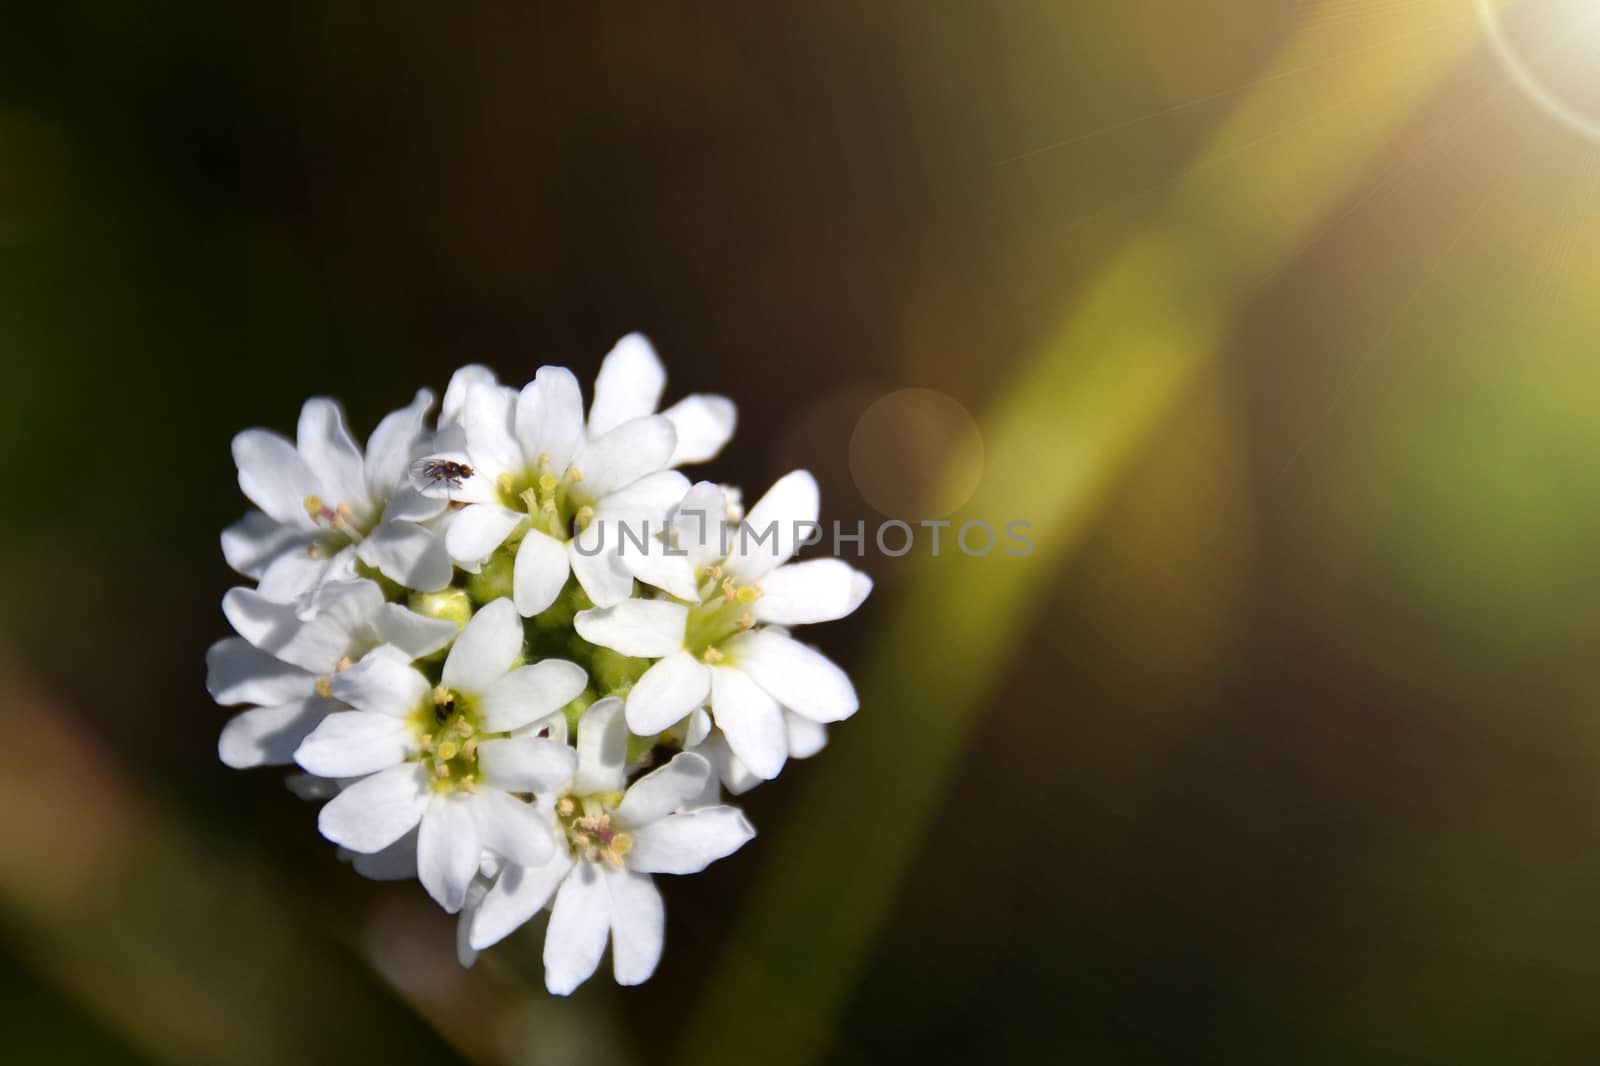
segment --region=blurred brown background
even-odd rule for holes
[[[1600,477],[1599,146],[1540,110],[1491,53],[1468,0],[750,5],[569,9],[487,0],[447,5],[10,5],[0,19],[0,347],[6,499],[0,767],[0,1019],[8,1062],[827,1062],[1591,1063],[1600,1052],[1600,705]],[[668,950],[649,985],[619,991],[603,973],[567,1002],[543,994],[536,931],[463,973],[453,963],[453,927],[413,885],[371,885],[341,867],[277,772],[228,772],[213,753],[224,715],[203,692],[203,649],[224,632],[219,529],[242,513],[227,442],[247,425],[289,430],[306,395],[341,397],[359,432],[464,361],[484,361],[516,383],[553,361],[588,379],[611,342],[633,328],[648,332],[670,367],[669,394],[717,390],[738,400],[741,431],[708,473],[756,493],[794,465],[819,473],[826,519],[877,521],[885,484],[930,507],[982,471],[961,518],[1033,522],[1029,559],[865,558],[879,589],[856,618],[809,634],[858,678],[865,707],[822,755],[745,798],[761,836],[733,860],[667,885]],[[1533,0],[1503,14],[1508,35],[1564,98],[1599,114],[1596,19],[1568,2]],[[977,417],[982,459],[913,418],[872,424],[852,474],[851,435],[871,403],[903,386],[937,390]]]

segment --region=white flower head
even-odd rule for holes
[[[734,852],[755,835],[741,811],[726,805],[691,807],[711,777],[711,766],[697,754],[681,753],[624,789],[627,736],[621,701],[613,697],[599,701],[587,710],[578,725],[578,762],[570,779],[539,804],[559,842],[549,860],[537,865],[507,864],[477,906],[466,937],[470,950],[480,951],[499,941],[549,904],[552,911],[543,949],[547,988],[554,994],[567,995],[595,972],[609,938],[615,979],[626,986],[643,982],[653,973],[662,950],[665,920],[662,901],[651,874],[691,874]]]
[[[326,838],[356,853],[379,853],[416,828],[417,872],[425,888],[448,912],[459,910],[485,853],[526,864],[547,860],[554,846],[547,825],[521,794],[547,792],[569,778],[577,760],[570,747],[554,739],[511,734],[558,711],[584,691],[586,676],[578,665],[554,658],[518,667],[523,641],[521,622],[509,601],[499,600],[479,610],[453,643],[436,686],[400,652],[382,647],[331,680],[332,695],[356,709],[329,714],[299,746],[294,759],[309,773],[328,778],[359,778],[323,808],[318,824]]]
[[[457,953],[463,966],[543,910],[551,911],[543,949],[546,987],[564,996],[594,973],[609,944],[616,981],[636,985],[657,969],[666,925],[655,874],[691,874],[742,847],[755,833],[741,811],[722,801],[776,775],[789,758],[805,758],[825,746],[828,726],[855,713],[858,697],[842,670],[792,635],[789,628],[848,616],[869,595],[871,580],[837,559],[792,562],[818,517],[818,487],[804,470],[783,477],[746,513],[738,488],[691,482],[676,468],[717,456],[736,424],[731,400],[694,394],[660,411],[666,373],[647,340],[630,333],[602,361],[587,411],[575,376],[547,365],[522,389],[502,385],[486,366],[466,365],[453,374],[430,426],[431,392],[384,418],[361,449],[333,400],[307,401],[294,439],[248,429],[232,442],[241,487],[256,509],[222,535],[226,561],[257,584],[228,590],[221,606],[234,633],[207,652],[207,689],[220,705],[241,708],[222,729],[218,755],[231,767],[296,764],[287,784],[298,797],[322,803],[317,826],[358,875],[381,881],[416,881],[457,923]]]

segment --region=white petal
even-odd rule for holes
[[[259,578],[268,565],[281,556],[293,553],[304,555],[314,537],[301,526],[284,524],[262,512],[253,510],[224,530],[221,536],[221,545],[224,557],[230,567],[248,577]]]
[[[383,849],[417,826],[431,796],[422,768],[415,764],[403,764],[364,778],[344,790],[320,810],[318,825],[324,837],[355,852],[372,853]]]
[[[680,651],[653,664],[627,694],[626,714],[629,730],[641,736],[651,736],[663,731],[703,704],[710,691],[710,670],[686,651]]]
[[[630,420],[655,413],[666,381],[665,370],[649,341],[641,333],[631,333],[618,341],[602,362],[594,384],[594,395],[588,419],[588,434],[598,436]]]
[[[574,617],[574,628],[589,643],[606,647],[627,656],[660,658],[682,650],[689,609],[682,605],[666,601],[630,599],[612,606],[581,611]]]
[[[468,390],[474,383],[493,385],[497,382],[494,372],[486,366],[470,364],[457,369],[452,376],[445,391],[438,420],[439,427],[443,428],[458,422],[462,416]]]
[[[787,759],[787,740],[782,711],[777,701],[743,671],[732,666],[712,666],[712,715],[724,734],[731,750],[751,772],[766,780],[776,777]]]
[[[516,402],[515,423],[517,437],[526,460],[531,463],[547,456],[551,473],[559,477],[564,473],[578,449],[583,430],[583,418],[581,389],[575,377],[566,368],[547,366],[539,369],[533,381],[523,388]]]
[[[315,618],[301,619],[295,605],[271,601],[253,589],[237,588],[229,590],[223,601],[223,612],[234,629],[253,645],[283,660],[318,674],[331,673],[340,661],[356,649],[351,645],[358,629],[376,612],[383,602],[382,590],[372,581],[342,583],[317,599],[319,606]]]
[[[727,742],[725,735],[720,732],[714,732],[695,749],[712,763],[724,787],[733,795],[740,795],[763,783],[763,779],[753,773],[734,755]]]
[[[418,479],[399,487],[383,511],[384,521],[421,523],[430,521],[442,514],[452,501],[469,502],[465,493],[448,484],[440,485]]]
[[[313,592],[331,576],[334,581],[351,575],[346,571],[331,572],[333,560],[320,553],[328,541],[322,538],[317,554],[311,554],[311,548],[318,538],[307,538],[304,549],[287,552],[276,557],[262,571],[256,591],[266,599],[286,603],[295,601]]]
[[[513,598],[519,613],[525,617],[531,617],[549,608],[560,594],[566,583],[570,570],[566,545],[539,530],[530,529],[524,536],[516,554],[513,575]]]
[[[722,559],[731,551],[733,533],[726,525],[727,498],[720,486],[709,482],[699,482],[694,485],[674,510],[672,522],[678,547],[687,552],[692,564],[697,568]]]
[[[297,450],[307,466],[317,477],[328,497],[325,502],[329,508],[348,503],[362,519],[371,516],[371,504],[367,489],[362,453],[347,428],[342,410],[334,400],[319,397],[308,400],[302,408],[297,431]]]
[[[511,600],[502,598],[485,605],[474,614],[455,641],[443,666],[442,681],[446,688],[473,694],[483,694],[509,670],[522,648],[523,632],[521,620]]]
[[[618,984],[628,986],[640,984],[652,975],[661,955],[664,939],[664,908],[660,894],[647,874],[607,867],[603,870],[602,877],[609,895],[613,973]]]
[[[414,828],[392,844],[372,854],[349,853],[352,867],[360,876],[379,881],[396,881],[413,879],[417,874],[417,832]]]
[[[558,848],[550,860],[541,866],[527,867],[508,864],[472,917],[468,943],[475,949],[482,950],[496,943],[524,924],[543,908],[572,869],[573,861],[565,848]]]
[[[206,657],[208,692],[217,703],[224,705],[244,704],[277,705],[314,695],[315,676],[300,668],[283,662],[251,645],[241,637],[230,637],[217,642],[209,648]]]
[[[582,795],[621,791],[625,786],[625,770],[628,730],[624,717],[622,701],[614,696],[596,701],[586,710],[578,722],[576,747],[578,759],[578,768],[572,791]]]
[[[583,692],[587,684],[587,675],[581,666],[565,660],[549,659],[512,671],[500,677],[482,693],[481,713],[486,728],[493,732],[506,732],[523,726],[562,708]]]
[[[295,749],[326,715],[337,708],[337,704],[318,696],[279,705],[259,707],[235,715],[224,728],[219,739],[218,750],[221,761],[232,768],[241,769],[267,765],[286,765],[292,763]]]
[[[785,709],[784,716],[788,749],[791,758],[802,759],[814,756],[826,746],[828,738],[827,726]]]
[[[640,828],[671,814],[700,793],[711,774],[710,764],[701,756],[685,752],[677,755],[665,765],[641,777],[630,786],[613,815],[617,822],[631,828]]]
[[[733,434],[736,426],[736,407],[727,397],[695,393],[685,398],[662,413],[674,423],[678,444],[670,460],[672,466],[704,462],[716,457]]]
[[[593,523],[568,545],[569,561],[574,575],[592,602],[599,606],[609,606],[624,601],[633,594],[633,575],[623,566],[616,549],[614,530],[607,530],[599,523]]]
[[[816,483],[809,471],[797,470],[779,479],[748,513],[742,526],[730,531],[730,555],[727,568],[739,583],[755,582],[791,557],[798,548],[798,539],[810,532],[809,525],[816,523],[821,501]]]
[[[425,616],[394,603],[384,603],[373,617],[373,626],[378,639],[401,650],[411,660],[424,658],[446,647],[456,635],[459,627],[453,621]]]
[[[745,671],[763,688],[787,708],[818,722],[835,722],[850,717],[860,706],[853,686],[845,672],[820,653],[782,634],[768,630],[758,630],[737,636],[723,644],[728,663]]]
[[[368,492],[375,499],[388,499],[406,485],[410,464],[422,451],[429,437],[424,425],[425,416],[434,399],[431,391],[424,389],[417,392],[411,404],[384,417],[368,439],[365,457],[365,474]]]
[[[455,913],[463,906],[467,887],[477,872],[482,849],[474,811],[474,798],[464,793],[434,795],[422,816],[418,841],[418,877],[429,894],[448,913]]]
[[[799,625],[835,620],[850,615],[865,599],[872,589],[871,578],[838,559],[820,558],[781,566],[763,577],[760,584],[763,594],[751,608],[755,620],[783,625]]]
[[[486,783],[507,792],[528,792],[542,795],[566,789],[572,782],[578,766],[578,756],[569,746],[556,740],[526,737],[486,741],[478,748],[480,764]]]
[[[338,699],[363,711],[385,715],[395,720],[402,720],[427,703],[432,686],[424,675],[410,665],[407,653],[391,646],[385,645],[375,650],[347,669],[333,674],[329,680],[330,691]],[[348,776],[338,774],[324,776]]]
[[[462,509],[451,523],[445,535],[447,551],[452,559],[465,564],[479,565],[501,545],[526,516],[519,512],[493,504],[471,504]]]
[[[547,990],[554,994],[568,995],[593,974],[605,949],[610,927],[610,895],[597,869],[590,863],[578,863],[563,881],[556,894],[546,935],[543,954]]]
[[[522,866],[538,866],[554,857],[555,844],[548,816],[537,807],[496,788],[482,790],[472,798],[472,808],[482,846],[512,863]]]
[[[365,711],[343,711],[328,715],[295,751],[295,761],[307,771],[322,777],[337,778],[358,777],[378,772],[401,763],[416,751],[416,738],[407,723],[388,714]]]
[[[637,522],[649,520],[651,533],[659,532],[667,515],[682,501],[690,490],[690,483],[684,475],[674,470],[662,470],[647,475],[608,495],[597,506],[597,516],[609,519]]]
[[[591,438],[581,446],[573,465],[579,469],[583,479],[579,487],[590,499],[598,501],[642,478],[665,468],[676,445],[676,433],[671,422],[662,416],[648,416],[626,422],[597,437]]]
[[[519,470],[525,465],[521,450],[513,433],[512,420],[518,396],[514,390],[494,384],[474,383],[467,390],[462,422],[466,434],[467,450],[471,463],[481,475],[491,479],[500,473]]]
[[[754,837],[755,831],[741,811],[734,807],[723,805],[676,813],[632,832],[633,846],[627,857],[628,867],[645,873],[692,874],[702,870],[712,862],[733,853]]]
[[[470,932],[475,916],[492,883],[481,872],[469,885],[456,927],[456,946],[458,963],[465,968],[470,968],[476,963],[479,952],[470,945]]]
[[[305,508],[305,497],[320,493],[320,481],[287,439],[271,431],[252,429],[237,434],[232,441],[232,454],[238,469],[238,481],[241,491],[259,508],[278,522],[308,530],[315,528]]]
[[[439,591],[448,585],[452,576],[452,564],[444,539],[428,528],[409,521],[383,521],[360,544],[357,550],[361,561],[376,568],[388,578],[407,588],[428,592]]]
[[[621,546],[620,563],[636,579],[655,588],[659,588],[680,599],[694,601],[700,599],[695,574],[695,565],[686,552],[662,539],[661,535],[667,527],[664,519],[641,521],[638,528],[644,540],[644,551],[639,551],[635,540],[629,540]]]

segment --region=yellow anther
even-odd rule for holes
[[[708,646],[703,653],[702,658],[705,663],[713,665],[719,663],[724,659],[724,656],[716,646]]]
[[[324,501],[319,495],[307,495],[303,501],[303,505],[308,514],[314,518],[320,516],[324,509]]]
[[[541,506],[541,510],[546,513],[554,513],[558,510],[557,505],[554,499],[545,499]]]
[[[581,482],[583,478],[582,472],[575,466],[569,466],[566,472],[566,478],[571,482],[575,484]]]
[[[336,666],[336,672],[343,672],[355,664],[352,658],[348,656],[343,656]]]
[[[460,746],[455,740],[446,740],[439,743],[437,750],[437,755],[439,759],[447,761],[454,759],[460,753]]]
[[[419,747],[422,751],[431,751],[433,747],[434,743],[433,737],[424,733],[420,738],[418,743]]]
[[[558,479],[552,473],[544,472],[538,479],[538,486],[541,492],[549,494],[554,492],[558,484]]]
[[[551,456],[547,453],[540,453],[537,459],[538,465],[542,467],[546,467],[550,465],[552,461]]]
[[[620,857],[625,855],[631,851],[632,845],[631,837],[625,833],[618,833],[612,839],[610,846],[610,850]]]
[[[751,628],[756,624],[751,612],[747,611],[741,615],[736,624],[740,630],[747,630]]]
[[[556,811],[559,817],[564,818],[570,818],[576,812],[576,802],[569,796],[564,796],[556,803]]]
[[[595,511],[592,506],[584,505],[577,510],[576,517],[581,526],[586,525],[595,517]]]
[[[737,588],[731,578],[724,578],[720,586],[724,596],[731,599],[737,597]]]
[[[515,485],[512,478],[509,473],[502,473],[496,477],[495,482],[496,487],[499,493],[504,496],[511,496]]]
[[[318,679],[315,685],[315,690],[318,695],[326,699],[331,699],[332,697],[330,681],[328,677],[323,677]]]
[[[447,777],[449,773],[449,768],[442,762],[436,762],[434,765],[434,771],[435,777],[442,779]]]
[[[609,847],[599,854],[611,867],[618,869],[622,869],[624,865],[622,858],[614,849]]]
[[[720,564],[715,564],[707,568],[706,573],[706,577],[714,581],[719,581],[723,575],[723,571]]]
[[[519,496],[525,507],[530,512],[536,509],[539,504],[539,499],[536,492],[533,488],[529,488],[522,491]]]
[[[750,585],[738,589],[735,598],[739,604],[747,605],[752,604],[762,596],[762,591],[758,586]]]
[[[464,736],[470,736],[475,732],[475,728],[470,722],[463,718],[455,720],[454,729]]]
[[[465,791],[474,795],[478,790],[478,782],[476,778],[472,777],[466,777],[460,783],[460,787]]]
[[[591,847],[592,839],[586,832],[576,832],[573,837],[573,843],[575,847],[581,850],[589,849]]]
[[[451,691],[442,684],[434,688],[432,695],[434,701],[437,706],[443,706],[452,702],[453,698]]]

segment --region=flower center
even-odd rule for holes
[[[623,867],[623,857],[631,850],[632,841],[630,836],[612,824],[611,815],[606,809],[605,796],[576,797],[568,795],[561,798],[556,805],[557,820],[564,833],[573,856],[592,863],[604,862],[618,869]]]
[[[748,608],[763,595],[759,585],[738,585],[729,577],[724,576],[720,566],[711,566],[704,572],[700,589],[701,602],[690,608],[685,635],[685,648],[707,663],[717,663],[724,657],[718,645],[730,637],[753,627],[756,621]]]
[[[412,722],[421,752],[419,760],[427,771],[434,790],[444,792],[458,790],[475,791],[481,778],[477,755],[482,723],[473,699],[441,685],[434,689],[431,702],[418,709]]]
[[[577,467],[568,467],[560,476],[554,472],[549,456],[540,456],[537,468],[526,470],[520,475],[502,474],[495,484],[503,505],[511,509],[525,511],[532,527],[561,540],[569,539],[585,529],[594,516],[594,509],[586,493],[580,488],[583,478]]]

